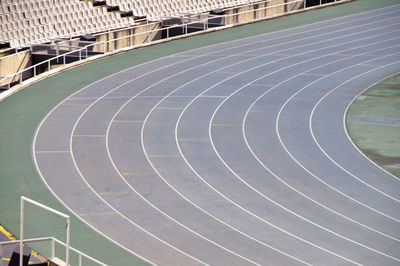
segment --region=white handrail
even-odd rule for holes
[[[42,237],[40,238],[25,239],[23,243],[32,243],[39,242],[52,241],[51,256],[51,258],[54,258],[54,243],[57,243],[65,247],[66,245],[65,243],[58,239],[54,237]],[[104,263],[72,247],[70,247],[70,251],[74,252],[79,255],[78,256],[79,265],[82,265],[82,260],[81,258],[83,257],[93,262],[98,264],[99,265],[106,266],[108,265]],[[20,240],[13,240],[9,241],[6,241],[0,242],[0,246],[3,245],[7,245],[20,243]]]
[[[58,211],[43,204],[23,196],[21,196],[20,225],[20,246],[19,251],[20,249],[19,266],[23,266],[23,245],[24,241],[23,236],[24,230],[24,203],[25,201],[52,213],[53,213],[66,219],[67,221],[67,225],[66,227],[67,231],[66,240],[66,265],[69,265],[70,240],[70,216]]]

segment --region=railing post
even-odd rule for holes
[[[23,78],[23,71],[21,71],[20,74],[20,80],[19,78],[20,82],[21,84],[23,80],[22,76]]]
[[[66,246],[67,244],[66,251],[66,265],[69,266],[69,260],[70,244],[70,217],[68,217],[67,220],[67,230],[66,243],[67,241]]]
[[[51,65],[50,61],[52,60],[49,60],[48,63],[48,71],[52,70],[50,69]]]
[[[65,65],[66,56],[64,54],[63,59],[63,65]]]
[[[23,241],[24,235],[23,237],[24,217],[24,202],[22,197],[21,196],[20,204],[21,208],[20,219],[20,247],[19,251],[20,251],[19,261],[19,265],[22,266],[23,264]]]
[[[51,240],[51,258],[54,258],[55,256],[55,243],[54,236]]]
[[[80,254],[78,254],[78,265],[81,266],[82,266],[82,255]]]
[[[36,77],[36,66],[33,67],[34,73],[34,77]]]
[[[81,54],[82,50],[79,50],[79,61],[81,61]]]

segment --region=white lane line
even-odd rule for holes
[[[38,173],[47,188],[60,203],[80,220],[87,225],[93,230],[123,249],[128,252],[149,263],[154,265],[154,263],[135,252],[127,248],[107,235],[96,228],[88,222],[82,218],[61,199],[49,185],[40,169],[36,156],[35,152],[37,139],[39,132],[42,127],[44,123],[51,114],[65,102],[72,98],[75,99],[80,99],[72,97],[96,84],[100,83],[105,80],[119,75],[123,73],[128,72],[140,67],[151,64],[169,57],[164,57],[131,67],[117,72],[106,77],[104,77],[80,89],[74,93],[68,98],[64,100],[58,104],[43,118],[35,132],[34,138],[32,144],[32,156]],[[194,57],[192,56],[188,59],[164,66],[165,67],[158,68],[136,78],[129,80],[131,81],[144,76],[169,67],[173,65],[180,64],[186,61],[194,60],[204,55],[200,55]],[[232,49],[238,47],[243,47],[254,43],[246,43],[246,44],[229,48]],[[373,17],[378,17],[387,14],[394,13],[392,12],[384,13],[384,12]],[[299,29],[304,27],[308,28],[308,25],[292,28],[295,29]],[[98,97],[87,97],[82,99],[98,99]],[[313,30],[307,30],[303,32],[298,32],[299,35],[305,32],[312,32]],[[233,43],[238,40],[232,40],[234,41],[224,42],[223,44]],[[344,25],[352,22],[344,22],[337,25]],[[207,47],[209,48],[214,47],[222,44],[217,44]],[[121,86],[130,83],[126,82],[121,85],[117,86],[117,88]],[[204,47],[192,50],[193,51],[203,49]],[[247,39],[255,38],[254,36],[246,38]],[[178,53],[170,56],[171,57],[178,55]],[[366,18],[362,18],[358,21],[364,20]],[[263,40],[258,43],[265,42],[265,40]],[[272,33],[269,33],[264,35],[266,36]],[[185,52],[179,53],[179,54],[183,54]],[[214,53],[220,52],[219,50]],[[230,50],[228,49],[222,49],[225,50]]]
[[[159,211],[165,215],[164,213],[138,193],[126,180],[123,176],[119,175],[127,184],[134,191],[140,196],[149,204],[150,204]],[[170,95],[175,92],[179,89],[192,82],[205,76],[209,76],[212,72],[206,74],[191,81],[181,86],[177,89],[165,96],[163,100],[167,98]],[[132,97],[132,99],[125,103],[117,112],[114,117],[115,118],[116,116],[123,107],[128,103],[136,97]],[[153,84],[145,89],[144,91],[149,89],[159,83],[163,82],[165,80],[162,80],[158,82]],[[111,154],[109,154],[110,159],[111,161],[118,173],[120,173],[118,169],[116,167],[114,162],[113,162]],[[192,69],[199,67],[203,65],[209,64],[211,62],[208,62],[201,65],[191,68]],[[159,108],[158,104],[154,106],[152,110],[156,110],[154,109]],[[188,71],[189,70],[186,70],[176,74],[175,75]],[[222,248],[228,251],[230,251],[229,250],[221,246],[220,247]],[[242,258],[247,259],[243,257],[243,256],[236,254]],[[109,150],[109,146],[107,143],[107,149]],[[174,76],[169,76],[171,77],[165,78],[168,79]],[[147,116],[145,120],[144,124],[146,123]],[[219,60],[215,60],[213,61],[218,61],[222,59],[217,59]],[[239,62],[232,65],[238,64],[241,63]],[[145,156],[151,157],[151,155],[147,155]],[[172,219],[174,218],[168,216],[166,216]],[[223,68],[226,68],[230,66],[227,66]],[[192,233],[199,234],[195,232],[194,232]],[[150,115],[152,111],[148,114]],[[108,136],[107,138],[107,142],[108,142]],[[219,246],[219,245],[215,243],[215,244]],[[142,128],[144,128],[144,125],[143,126]],[[190,230],[189,228],[186,229]],[[158,102],[161,103],[161,102],[162,101]],[[109,132],[109,131],[110,130],[106,131]],[[289,48],[292,49],[294,48]]]
[[[120,247],[126,251],[140,258],[149,263],[154,264],[149,260],[122,245],[93,226],[85,220],[83,219],[74,211],[56,194],[54,190],[50,187],[45,178],[40,170],[35,153],[36,143],[37,137],[42,126],[49,116],[63,103],[69,99],[67,98],[52,109],[43,119],[36,130],[34,138],[32,145],[32,154],[34,161],[35,165],[39,175],[48,189],[57,199],[66,208],[77,217],[77,218],[104,237]],[[160,61],[167,57],[164,57],[141,64],[120,71],[98,80],[86,86],[72,94],[70,97],[76,95],[82,91],[109,78],[111,78],[121,74],[135,69],[147,65]],[[182,62],[175,63],[156,69],[138,77],[136,79],[140,77],[144,76],[179,63],[183,63]],[[279,32],[283,32],[291,30],[297,30],[304,27],[306,28],[317,23],[312,23],[312,24],[296,27],[290,29],[279,31]],[[336,24],[335,23],[335,27],[341,25],[349,24],[355,21],[360,21],[364,20],[364,16],[362,18],[348,22],[344,22]],[[386,13],[382,12],[375,16],[372,16],[369,18],[382,16],[395,12],[388,12]],[[297,31],[298,34],[302,34],[306,32],[311,32],[314,30],[307,30],[302,32]],[[192,57],[187,60],[182,60],[185,61],[193,60],[195,59],[202,56]],[[228,42],[222,43],[222,45],[234,42],[238,40],[234,40]],[[244,45],[240,45],[240,47],[244,47],[244,46],[253,44],[255,43],[247,43]],[[221,44],[216,44],[214,45],[208,46],[208,48],[217,46]],[[368,14],[370,12],[359,13],[358,15]],[[341,20],[342,18],[337,19],[328,20],[330,21]],[[267,36],[272,33],[267,33],[267,34],[257,36]],[[253,36],[245,39],[257,38]],[[229,49],[237,48],[238,46],[234,47],[230,47]],[[199,50],[205,48],[203,47],[194,50]],[[265,40],[263,40],[258,43],[265,42]],[[349,16],[343,18],[352,17],[351,16]],[[332,26],[330,26],[323,28],[328,28]],[[219,50],[214,53],[220,52]],[[129,81],[135,80],[134,78]],[[278,32],[273,32],[275,34]],[[123,84],[127,84],[127,82]]]
[[[361,244],[350,239],[347,239],[350,241],[364,247],[376,252],[380,254],[391,258],[397,261],[400,261],[400,260],[384,253]],[[388,235],[380,232],[376,230],[371,228],[372,230],[388,237],[394,240],[399,241],[399,240]],[[261,164],[264,166],[264,165],[254,153],[252,150],[251,150],[253,154],[259,162]],[[272,174],[276,177],[278,177],[274,174],[265,166],[264,168],[265,168]],[[392,217],[384,214],[383,215],[393,219],[396,219]],[[357,200],[356,202],[364,206],[366,206],[365,204],[359,203]],[[381,214],[383,213],[381,213],[382,212],[376,211]],[[356,223],[361,225],[360,223],[356,222]],[[313,176],[317,178],[315,175]],[[297,162],[294,158],[293,159]],[[373,208],[368,207],[371,209]],[[249,149],[251,149],[250,146]],[[346,196],[348,197],[347,194]],[[366,225],[365,227],[367,228]],[[251,109],[250,107],[249,109]]]
[[[163,175],[155,168],[154,164],[150,161],[150,155],[146,151],[144,144],[144,129],[145,125],[151,114],[163,100],[167,99],[171,95],[180,89],[193,82],[200,79],[213,73],[218,70],[213,71],[188,82],[182,85],[168,94],[153,107],[150,111],[146,117],[142,126],[141,134],[141,138],[142,148],[147,160],[153,169],[157,174],[164,182],[166,184],[182,198],[195,207],[207,215],[212,218],[231,229],[256,242],[277,252],[295,260],[304,264],[309,265],[310,264],[299,259],[278,249],[263,242],[247,234],[228,224],[222,220],[211,214],[197,205],[180,192],[165,179]],[[129,185],[127,186],[131,186],[125,179],[123,180]],[[236,63],[229,66],[235,65],[241,63],[239,62]],[[112,160],[112,156],[110,154],[110,160]],[[229,67],[228,65],[223,68]],[[121,108],[121,109],[125,106],[122,106]],[[117,168],[115,169],[119,172]],[[108,144],[107,147],[108,150]]]
[[[255,104],[263,95],[261,95],[249,108],[246,113],[245,117],[243,121],[243,133],[242,131],[247,146],[252,154],[261,165],[270,173],[276,178],[284,184],[299,194],[312,201],[322,207],[338,215],[351,221],[361,225],[360,223],[349,218],[325,206],[306,195],[295,188],[293,187],[278,176],[267,167],[258,157],[254,152],[248,142],[246,134],[244,130],[246,126],[245,125],[248,114]],[[376,230],[371,228],[374,232],[380,232]],[[393,239],[393,237],[386,235],[387,236]],[[364,227],[368,228],[370,227],[366,227],[364,224]],[[384,235],[386,234],[380,233]]]
[[[285,210],[310,223],[328,232],[354,243],[359,244],[359,243],[354,241],[335,232],[320,225],[315,222],[308,219],[287,208],[271,199],[267,196],[249,184],[244,180],[231,168],[229,166],[223,159],[220,155],[216,148],[212,139],[211,126],[215,116],[218,111],[227,100],[232,96],[244,88],[246,87],[244,86],[234,92],[218,106],[214,112],[210,120],[209,127],[209,137],[211,141],[211,144],[215,152],[221,161],[227,168],[230,172],[234,174],[238,179],[249,187],[253,190],[258,194],[280,207]],[[392,239],[400,242],[400,240],[378,231],[374,229],[359,223],[359,222],[353,220],[342,215],[340,215],[348,220],[364,227],[367,229],[371,230],[384,236]],[[324,64],[326,65],[340,61],[346,60],[347,59],[342,59]],[[270,91],[271,89],[264,93],[263,96]],[[384,48],[379,50],[389,49],[388,48]],[[356,57],[360,55],[355,55],[352,57]],[[321,67],[322,65],[315,68],[314,69]],[[337,215],[339,213],[333,212]],[[309,69],[305,71],[310,71]],[[372,53],[371,52],[366,53]]]
[[[93,103],[83,112],[81,114],[75,123],[70,136],[70,152],[72,160],[74,166],[81,178],[85,183],[86,185],[92,192],[95,195],[106,205],[110,208],[117,214],[124,219],[129,223],[136,227],[163,244],[169,247],[187,257],[197,262],[206,265],[208,264],[206,263],[197,258],[196,258],[189,254],[174,246],[168,242],[160,238],[146,229],[135,222],[121,212],[115,207],[107,201],[91,186],[82,173],[79,168],[76,161],[73,150],[73,141],[74,133],[80,121],[87,111],[96,103],[102,99],[101,97]],[[118,88],[118,87],[110,91],[110,93]],[[106,138],[106,142],[107,140],[109,138]]]
[[[232,200],[216,189],[203,178],[192,166],[188,161],[184,155],[179,144],[178,131],[179,124],[183,115],[186,110],[186,108],[181,114],[176,124],[175,131],[175,137],[178,149],[183,159],[187,165],[196,176],[205,184],[218,194],[222,198],[229,202],[236,207],[252,216],[266,224],[292,237],[312,246],[322,250],[333,255],[355,264],[358,265],[362,265],[358,263],[340,255],[314,244],[298,236],[291,233],[276,225],[267,221],[244,208]],[[275,249],[277,251],[286,255],[291,256],[293,255],[286,254],[282,251]],[[191,102],[187,107],[192,103]],[[212,88],[212,87],[207,90]]]
[[[280,37],[278,36],[271,39],[262,39],[262,41],[257,41],[249,43],[242,45],[231,47],[231,49],[244,46],[267,41],[275,40],[280,38],[284,38],[290,36],[302,35],[305,33],[307,33],[323,29],[336,28],[340,27],[345,28],[344,24],[349,24],[354,25],[355,23],[362,24],[362,20],[372,21],[381,16],[385,17],[388,15],[397,13],[400,5],[393,5],[389,7],[385,7],[373,10],[370,10],[358,13],[340,17],[312,23],[300,26],[296,26],[291,28],[280,30],[273,32],[247,37],[241,39],[233,40],[198,48],[188,51],[181,52],[170,56],[171,57],[178,55],[185,55],[185,53],[192,53],[195,51],[206,50],[212,48],[216,49],[219,46],[225,47],[228,44],[234,43],[240,41],[251,40],[268,37],[268,35],[275,35],[278,33],[282,33],[289,32],[289,35],[285,35]],[[326,23],[331,22],[326,26],[320,27],[316,30],[314,26],[318,26],[320,24]],[[352,17],[355,17],[360,15],[360,18],[348,21],[346,20]],[[216,50],[216,54],[221,54],[221,51],[225,51],[227,49]],[[190,54],[189,56],[198,55],[196,54]],[[305,28],[307,29],[303,31],[299,30]],[[310,30],[308,30],[309,27],[313,28]],[[370,15],[375,13],[377,15]],[[334,21],[340,21],[338,23]]]
[[[361,65],[366,66],[377,67],[381,66],[383,65],[373,64],[363,64]]]
[[[152,166],[153,167],[155,171],[157,171],[152,164],[151,161],[149,161]],[[145,122],[149,116],[152,111],[151,110],[149,114],[147,118],[146,116]],[[142,140],[143,138],[143,129],[142,131]],[[176,90],[172,92],[171,93],[171,94],[175,92]],[[144,123],[143,127],[144,129],[144,126],[146,122]],[[218,83],[216,84],[215,85],[215,86],[219,84]],[[178,146],[179,149],[179,144],[177,144]],[[283,59],[279,59],[277,60],[281,60]],[[168,96],[167,94],[166,99]],[[157,106],[156,104],[155,108]],[[178,140],[177,143],[179,142]],[[387,34],[386,32],[385,34]],[[324,47],[323,49],[325,49]],[[352,49],[354,49],[353,47]],[[369,38],[370,38],[370,37],[369,36]],[[358,39],[358,41],[359,41],[359,40]],[[271,63],[271,62],[270,61],[270,63]],[[268,62],[268,64],[269,64],[269,63]],[[178,89],[179,89],[179,88],[178,87]],[[192,99],[192,101],[193,101],[193,100]],[[161,101],[160,100],[160,102],[161,102]],[[178,123],[179,123],[179,122],[178,121]],[[143,147],[144,147],[144,146],[143,145]],[[181,151],[180,150],[180,152],[181,152]],[[183,155],[182,154],[182,156],[183,156]],[[187,164],[187,161],[186,162]],[[192,168],[192,170],[193,170],[193,169]],[[204,182],[204,181],[203,180],[203,182]]]
[[[188,163],[185,159],[182,153],[182,156],[186,162],[189,166],[189,168],[190,166],[193,172],[194,169],[188,164]],[[177,142],[178,149],[180,149],[179,145],[179,141],[175,141]],[[178,121],[177,126],[179,123],[179,121],[182,115],[182,113]],[[206,181],[202,179],[204,183]],[[215,85],[214,86],[218,85],[218,83]],[[199,174],[195,172],[197,175]],[[174,131],[177,132],[177,131],[178,130]],[[278,59],[281,60],[283,59]],[[143,137],[143,132],[142,135]],[[177,139],[177,134],[176,137]],[[353,47],[352,49],[354,49]],[[193,103],[193,100],[192,101]]]
[[[165,97],[164,99],[166,98],[174,92],[186,85],[194,81],[193,79],[192,81],[188,82],[188,83],[183,85],[176,90],[175,90]],[[159,83],[156,83],[150,86],[151,87],[146,88],[146,90],[154,86]],[[210,73],[206,74],[201,77],[209,75]],[[154,110],[158,105],[157,105],[152,109]],[[236,63],[232,65],[238,64],[241,62],[237,63]],[[294,48],[290,48],[288,50],[292,49]],[[184,72],[188,71],[186,70],[184,71],[182,72]],[[275,61],[279,61],[280,59],[279,60],[275,60]],[[215,60],[213,61],[217,61],[219,60]],[[205,64],[211,63],[209,62]],[[196,80],[200,78],[200,77],[196,79]],[[344,36],[339,37],[341,38]],[[272,62],[267,63],[269,64]],[[133,96],[132,100],[134,98]],[[251,60],[253,59],[248,59]],[[170,78],[172,77],[167,77]],[[161,82],[164,80],[160,81]],[[369,29],[368,31],[370,31]],[[335,37],[334,39],[336,39]],[[325,39],[324,41],[326,41]],[[309,45],[308,43],[307,45]],[[205,65],[204,63],[203,65]]]
[[[317,204],[322,207],[332,212],[360,225],[366,228],[368,228],[387,237],[388,237],[397,241],[399,241],[399,240],[388,235],[371,228],[351,219],[331,209],[309,197],[303,193],[293,187],[283,180],[269,169],[258,157],[254,152],[248,142],[246,134],[244,128],[245,130],[245,125],[247,117],[249,112],[253,107],[254,105],[263,95],[261,95],[249,108],[246,113],[245,118],[243,121],[243,134],[246,144],[248,147],[250,151],[259,163],[269,172],[280,181],[289,187],[296,192]]]
[[[32,144],[32,155],[35,166],[38,174],[42,180],[46,187],[59,202],[71,213],[83,223],[85,224],[95,232],[130,254],[152,265],[157,265],[151,261],[138,253],[128,248],[112,238],[102,231],[98,229],[86,220],[82,218],[82,216],[76,212],[63,201],[57,194],[49,184],[45,178],[39,166],[38,160],[36,154],[36,146],[37,140],[40,130],[46,121],[55,111],[58,108],[65,102],[69,100],[69,98],[62,101],[53,108],[42,120],[38,126],[35,132]],[[75,95],[84,90],[88,88],[94,84],[99,83],[108,78],[110,78],[110,76],[98,80],[93,83],[86,86],[72,94],[71,96]],[[116,75],[123,72],[123,71],[112,74],[111,76]]]
[[[156,85],[156,84],[160,83],[165,80],[160,81],[159,82],[152,85],[144,90],[146,90]],[[167,98],[168,96],[171,95],[172,93],[169,94],[169,95],[167,95],[166,97],[164,97],[164,99]],[[286,49],[289,50],[294,48]],[[218,60],[214,60],[214,61],[218,61]],[[142,128],[144,128],[144,124]],[[342,38],[343,36],[339,37]],[[190,81],[193,82],[194,80]],[[184,85],[180,86],[183,87]],[[111,156],[110,159],[112,160]],[[336,38],[333,38],[333,39],[336,39]],[[249,59],[249,60],[252,60],[252,59]],[[204,75],[205,76],[209,74]],[[132,99],[136,97],[133,97]],[[368,31],[370,31],[370,29]],[[109,139],[107,138],[107,140]],[[325,40],[326,41],[326,40]],[[184,71],[185,72],[185,71]],[[169,77],[170,78],[170,77]],[[190,83],[190,82],[189,82]],[[175,90],[176,91],[176,90]],[[130,101],[130,100],[129,100]],[[156,106],[157,106],[157,105]],[[145,123],[144,123],[145,124]],[[108,147],[108,146],[107,146]],[[119,172],[119,171],[118,172]]]
[[[121,87],[132,81],[133,80],[131,80],[124,83],[113,89],[103,96],[99,98],[94,102],[84,111],[76,122],[75,127],[76,127],[79,122],[79,121],[88,110],[95,104],[107,95],[111,93]],[[164,81],[181,73],[183,73],[201,66],[204,65],[211,63],[209,62],[208,62],[201,65],[198,65],[189,69],[187,69],[179,73],[177,73],[162,80],[153,84],[145,89],[139,93],[138,94],[138,95],[160,83],[164,82]],[[96,194],[95,190],[93,189],[83,176],[78,168],[74,158],[73,158],[74,164],[83,179],[90,189]],[[117,212],[118,212],[113,206],[106,201],[99,195],[97,194],[98,197],[105,203],[112,208]],[[218,59],[210,62],[220,61],[218,60],[223,60],[224,58],[222,59]],[[73,157],[73,152],[71,149],[71,156]],[[243,257],[237,254],[239,256],[244,259],[247,259]],[[72,146],[72,139],[71,141],[71,148]],[[146,229],[142,228],[140,229],[144,230]],[[289,49],[293,49],[295,48],[291,48]],[[131,98],[135,98],[135,96]],[[339,37],[342,38],[343,36]],[[134,78],[137,79],[138,77]],[[123,217],[126,218],[127,220],[127,217]],[[171,247],[173,247],[172,244]],[[221,248],[223,248],[222,245]]]
[[[72,213],[80,220],[87,225],[93,230],[112,242],[126,251],[147,262],[155,266],[155,264],[148,259],[133,251],[116,241],[112,238],[107,235],[103,232],[99,230],[84,219],[64,202],[55,192],[49,185],[40,169],[36,156],[36,143],[39,132],[45,122],[51,114],[64,103],[71,98],[67,98],[58,104],[44,117],[36,130],[32,145],[32,156],[37,170],[39,175],[46,186],[49,190],[57,199],[67,209]],[[96,98],[95,102],[90,105],[84,112],[82,115],[87,112],[87,110],[102,98],[121,87],[135,80],[145,76],[170,67],[174,65],[178,65],[186,61],[194,60],[204,55],[200,55],[201,56],[194,57],[174,63],[155,69],[139,76],[129,80],[119,85],[111,90],[101,97],[94,97]],[[89,88],[95,84],[99,83],[107,79],[111,78],[120,74],[136,68],[137,67],[145,65],[146,64],[142,64],[115,73],[106,77],[100,79],[86,86],[72,94],[70,97],[72,97]],[[148,63],[153,63],[162,59],[163,58],[151,61]],[[97,195],[100,199],[104,201],[99,195]],[[87,181],[83,178],[87,185],[88,185]],[[89,187],[93,192],[93,188],[89,186]]]
[[[331,76],[344,70],[342,69],[327,75],[313,82],[299,90],[288,99],[283,105],[279,111],[277,116],[275,125],[277,136],[283,148],[292,159],[303,169],[317,180],[339,194],[353,201],[362,206],[371,210],[396,222],[400,222],[399,220],[383,212],[371,207],[370,206],[359,201],[350,196],[338,189],[328,183],[319,177],[310,170],[300,163],[290,152],[287,148],[282,139],[280,135],[279,126],[280,117],[282,112],[285,107],[290,101],[295,96],[311,85],[320,81],[327,77]],[[385,196],[388,195],[377,189],[375,190]],[[384,56],[381,58],[393,56],[397,53],[386,56]],[[351,66],[352,67],[360,64],[355,64]],[[349,67],[343,68],[348,70]],[[365,61],[367,62],[375,59]],[[392,196],[388,198],[393,199]]]
[[[316,104],[313,108],[309,119],[309,126],[310,132],[314,141],[323,154],[338,167],[343,171],[354,178],[358,181],[376,191],[390,198],[395,201],[400,202],[400,200],[376,188],[365,181],[358,177],[354,174],[347,170],[333,159],[322,147],[317,139],[316,139],[313,128],[312,123],[315,111],[324,99],[328,96],[335,90],[346,83],[347,82],[344,82],[330,91],[321,98]],[[348,107],[347,107],[344,114],[343,118],[344,124],[345,126],[345,118],[347,113]],[[386,66],[386,65],[382,66],[378,66],[373,70],[379,69]],[[383,168],[374,163],[375,166],[378,166],[378,168],[383,169]],[[400,180],[396,177],[395,178],[396,180]],[[374,85],[378,83],[377,81]],[[367,89],[371,87],[370,85]],[[390,176],[394,177],[393,175]],[[383,80],[387,78],[382,79]],[[361,90],[364,91],[366,90]]]
[[[118,213],[129,222],[133,224],[145,232],[149,234],[158,240],[174,249],[191,258],[201,263],[206,264],[198,259],[186,253],[154,235],[150,232],[143,228],[138,225],[125,216],[110,204],[95,191],[87,181],[82,174],[79,169],[77,165],[74,156],[73,151],[71,148],[71,155],[73,159],[74,165],[81,177],[94,194],[98,197],[108,206]],[[83,116],[92,106],[105,97],[109,94],[128,83],[133,82],[130,80],[114,88],[91,104],[80,116],[76,122],[73,130],[71,135],[70,146],[72,148],[72,137],[77,126],[79,122]],[[193,67],[180,72],[168,77],[153,84],[140,92],[135,96],[130,98],[131,100],[138,96],[142,93],[148,90],[156,85],[161,83],[171,78],[180,74],[210,63],[213,62],[223,60],[224,59],[219,59],[212,61],[199,65]],[[250,262],[251,261],[237,254],[240,257]],[[220,247],[228,251],[229,250],[221,246]],[[108,136],[105,141],[108,142]],[[122,175],[119,176],[125,180]],[[256,264],[255,261],[251,263]],[[190,59],[186,59],[185,62]],[[134,80],[140,77],[136,77]],[[112,159],[110,156],[110,160]],[[107,149],[108,151],[108,144]]]
[[[134,97],[122,105],[117,111],[114,115],[110,122],[108,126],[106,136],[107,134],[106,143],[107,155],[114,169],[127,186],[152,208],[172,221],[178,225],[204,240],[222,249],[251,263],[257,265],[261,264],[257,263],[230,250],[210,239],[193,230],[171,216],[159,208],[150,201],[137,190],[129,183],[121,172],[116,165],[112,157],[109,147],[110,143],[109,142],[109,136],[112,124],[114,120],[122,109],[130,102],[134,99]],[[151,158],[176,158],[180,155],[151,155],[145,155]],[[152,174],[159,175],[158,171],[154,171]],[[144,123],[147,121],[145,119]]]
[[[259,194],[276,204],[280,207],[288,211],[305,220],[319,227],[345,239],[354,242],[352,243],[357,243],[332,231],[321,226],[293,212],[281,205],[275,202],[254,188],[238,176],[226,163],[221,157],[216,149],[211,136],[211,128],[213,119],[216,113],[226,100],[234,94],[244,88],[244,86],[236,91],[232,94],[228,96],[228,98],[223,101],[217,108],[214,113],[210,121],[209,128],[209,135],[213,148],[217,155],[224,164],[234,175],[251,188]],[[346,58],[338,60],[334,62],[345,60],[348,58]],[[366,228],[371,229],[376,232],[380,233],[380,232],[368,227]],[[393,238],[389,236],[382,233],[380,234],[382,234],[393,239]],[[332,61],[325,65],[327,65],[333,63]],[[355,55],[352,57],[361,56],[359,55]],[[379,49],[382,50],[387,49],[389,48],[385,48],[383,49]],[[318,68],[322,66],[319,66],[315,68]],[[366,247],[364,245],[360,244],[364,247]],[[368,52],[366,53],[370,53],[372,52]],[[394,239],[398,241],[400,240]],[[359,224],[358,222],[355,223]],[[311,70],[306,70],[309,71]]]
[[[346,117],[348,113],[348,111],[350,107],[357,98],[370,88],[383,81],[386,79],[396,75],[400,73],[400,72],[399,72],[383,79],[375,83],[361,91],[358,95],[356,95],[346,108],[343,117],[343,126],[346,136],[348,140],[359,153],[372,164],[374,165],[390,176],[396,181],[400,182],[400,179],[389,172],[372,160],[361,151],[353,141],[351,138],[347,129],[346,122]]]

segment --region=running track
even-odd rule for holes
[[[324,264],[400,265],[400,181],[387,173],[363,156],[351,142],[345,130],[346,109],[356,96],[373,84],[400,71],[400,5],[392,7],[189,51],[146,63],[104,78],[84,88],[57,105],[43,120],[33,139],[33,156],[39,173],[50,190],[76,215],[127,250],[153,264],[170,265]]]

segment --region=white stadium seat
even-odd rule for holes
[[[123,18],[119,12],[107,12],[107,6],[97,7],[93,5],[102,0],[89,0],[85,1],[73,0],[37,0],[33,1],[15,0],[1,0],[0,13],[0,35],[1,41],[9,42],[12,47],[20,47],[24,45],[28,45],[31,40],[47,42],[51,41],[51,38],[72,37],[87,34],[92,34],[107,30],[112,30],[118,28],[135,25],[135,21],[133,17]],[[148,20],[160,20],[160,14],[163,18],[173,16],[179,17],[186,14],[197,14],[209,11],[213,9],[231,7],[252,2],[251,0],[132,0],[105,0],[108,6],[118,6],[118,11],[125,12],[131,11],[135,17],[147,17]],[[33,39],[29,34],[35,35]]]

